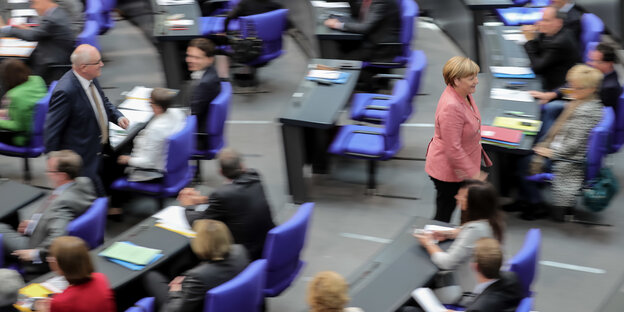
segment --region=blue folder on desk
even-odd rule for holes
[[[107,257],[103,257],[110,261],[118,264],[131,270],[138,271],[143,269],[147,265],[140,265],[125,261],[117,259]],[[153,263],[162,257],[163,255],[161,252],[160,254],[156,254],[147,264],[148,265]],[[128,241],[124,241],[121,243],[124,243],[137,246],[133,243]]]
[[[493,76],[499,78],[512,78],[525,79],[529,79],[536,78],[536,76],[534,73],[528,74],[508,74],[498,73],[494,73]]]

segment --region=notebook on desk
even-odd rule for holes
[[[523,118],[505,117],[499,117],[494,118],[493,126],[499,127],[519,130],[528,135],[536,135],[540,130],[542,125],[542,121]]]
[[[491,126],[483,125],[481,128],[481,134],[482,140],[512,145],[517,146],[522,139],[524,135],[522,131],[506,128]]]

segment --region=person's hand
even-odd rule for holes
[[[540,146],[535,146],[533,149],[534,152],[539,155],[544,157],[551,158],[553,154],[553,150],[549,148]]]
[[[118,126],[124,129],[127,129],[130,123],[130,121],[125,117],[120,117],[118,121]]]
[[[433,231],[432,234],[433,239],[438,240],[436,241],[441,242],[454,237],[455,235],[455,233],[453,233],[457,230],[446,230],[442,231]]]
[[[34,310],[37,311],[41,311],[46,312],[50,311],[50,307],[51,299],[49,298],[43,298],[35,301],[34,306]]]
[[[24,249],[20,250],[16,250],[11,254],[17,257],[22,261],[28,262],[33,260],[33,255],[36,250],[34,249]]]
[[[182,289],[182,283],[185,277],[186,276],[178,276],[172,280],[169,284],[169,290],[170,292],[174,292],[181,291]]]
[[[472,177],[474,179],[482,181],[486,181],[488,177],[489,174],[487,172],[480,170],[479,173]]]
[[[557,97],[557,93],[555,92],[543,92],[531,90],[532,91],[528,91],[531,96],[535,98],[540,100],[540,104],[545,104],[551,101]]]
[[[130,159],[131,159],[131,156],[127,155],[120,155],[117,160],[117,163],[122,165],[126,165],[128,164]]]
[[[19,233],[24,234],[27,227],[30,222],[32,222],[32,220],[24,220],[19,223],[17,230]]]
[[[433,243],[433,237],[432,233],[426,232],[425,233],[419,234],[413,234],[414,237],[416,237],[422,246],[427,246]]]
[[[183,207],[184,206],[189,206],[201,204],[205,203],[209,200],[207,196],[203,196],[200,192],[193,188],[184,188],[184,189],[180,191],[178,196],[177,199]]]
[[[337,29],[341,28],[342,23],[337,19],[333,18],[331,18],[324,21],[324,25],[328,27],[333,29]]]
[[[528,42],[529,41],[535,39],[538,29],[538,27],[534,25],[525,25],[521,27],[521,30]]]

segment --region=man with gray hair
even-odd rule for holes
[[[5,312],[19,311],[12,306],[17,302],[18,295],[18,291],[24,286],[24,282],[21,276],[17,271],[9,269],[0,269],[0,281],[3,281],[0,284],[0,311]]]
[[[57,73],[63,68],[52,65],[67,65],[74,45],[75,34],[68,22],[71,18],[66,11],[61,8],[52,0],[30,0],[30,7],[35,10],[40,17],[39,26],[32,28],[25,25],[19,25],[7,26],[0,16],[0,35],[4,36],[17,37],[24,40],[39,42],[31,56],[34,73],[43,77],[47,84],[50,84],[52,80],[57,80],[62,74]]]
[[[110,151],[108,121],[113,122],[125,129],[129,126],[129,122],[105,96],[96,78],[100,76],[103,63],[99,51],[91,45],[84,44],[77,47],[71,55],[72,67],[59,81],[52,94],[45,124],[45,142],[46,152],[64,149],[73,150],[83,158],[83,175],[89,177],[95,184],[98,196],[105,196],[105,190],[99,174],[102,153]]]

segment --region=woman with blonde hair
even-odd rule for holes
[[[112,312],[116,311],[116,307],[114,295],[104,274],[94,272],[92,261],[89,254],[89,250],[85,242],[80,238],[72,236],[61,236],[54,239],[49,250],[49,254],[46,258],[51,270],[55,272],[59,275],[64,276],[69,283],[69,287],[60,294],[55,295],[52,299],[46,299],[38,300],[35,304],[36,311],[53,312]]]
[[[455,196],[460,187],[460,182],[466,179],[477,179],[484,180],[488,175],[480,170],[482,163],[486,166],[491,166],[491,162],[482,147],[480,141],[481,116],[478,108],[472,96],[479,81],[477,75],[480,69],[478,65],[467,57],[455,56],[447,61],[443,68],[443,77],[447,86],[439,100],[435,115],[435,126],[434,135],[429,144],[426,156],[425,170],[434,183],[436,190],[436,213],[434,219],[440,221],[449,222],[456,206]]]
[[[195,254],[201,261],[197,266],[183,273],[169,282],[162,274],[154,271],[148,272],[144,279],[144,285],[149,295],[155,297],[159,311],[178,311],[185,312],[202,311],[204,303],[204,298],[207,291],[229,280],[239,274],[249,263],[246,251],[242,245],[234,244],[230,231],[224,223],[216,220],[202,219],[194,222],[193,229],[196,233],[196,237],[191,242],[191,248]]]
[[[352,307],[348,308],[344,308],[350,299],[348,295],[348,285],[341,275],[332,271],[323,271],[318,273],[308,285],[307,298],[308,305],[310,306],[310,312],[364,312],[361,309]]]

